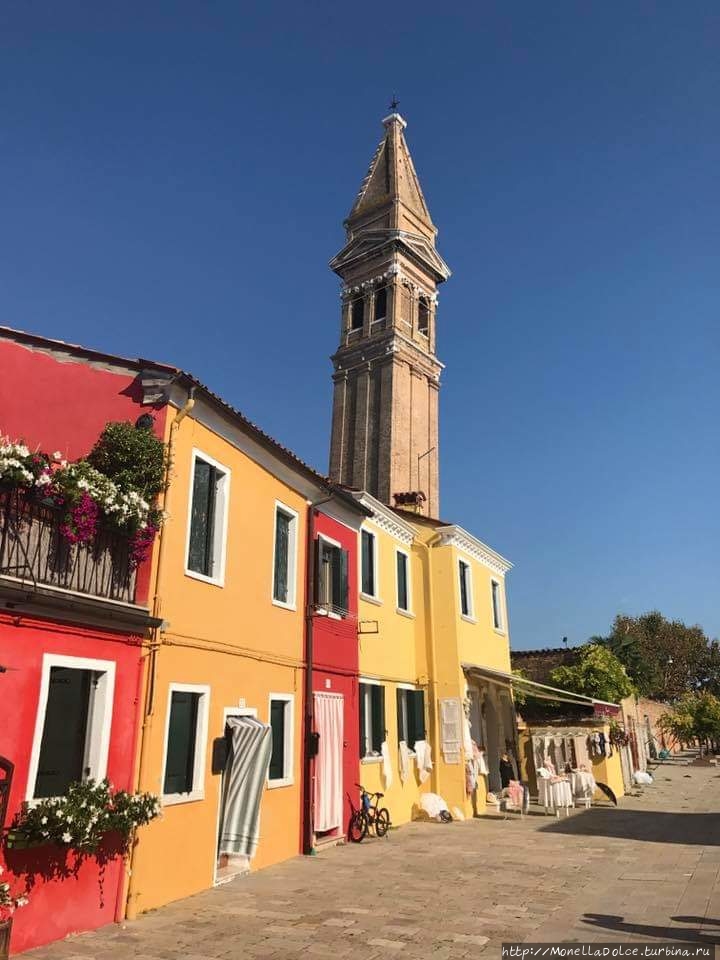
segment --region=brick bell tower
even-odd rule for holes
[[[404,136],[405,120],[395,111],[383,120],[384,133],[345,225],[347,242],[329,265],[342,279],[340,345],[332,358],[334,390],[330,460],[330,478],[357,489],[365,489],[386,504],[394,505],[396,495],[421,491],[426,499],[420,503],[423,514],[439,516],[438,437],[438,395],[442,365],[436,355],[437,286],[449,277],[450,271],[435,249],[437,230],[432,222]]]

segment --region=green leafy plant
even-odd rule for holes
[[[154,434],[151,429],[138,428],[130,422],[108,422],[87,458],[87,463],[113,482],[116,486],[125,491],[134,491],[147,501],[153,501],[163,489],[165,473],[165,446]]]
[[[122,790],[114,791],[109,781],[105,779],[98,782],[91,780],[71,784],[65,796],[45,799],[31,804],[25,803],[12,824],[10,842],[19,845],[55,844],[68,847],[81,852],[97,852],[106,834],[113,832],[119,834],[126,848],[136,828],[151,823],[160,813],[160,799],[149,793],[131,794]]]
[[[578,660],[574,665],[557,667],[550,673],[550,683],[565,690],[613,703],[617,703],[622,699],[634,693],[635,688],[623,665],[608,648],[598,644],[589,644],[580,648]]]
[[[657,724],[664,733],[683,743],[691,743],[697,739],[704,748],[720,741],[720,700],[708,691],[698,693],[687,693],[675,703],[673,712],[662,713]]]

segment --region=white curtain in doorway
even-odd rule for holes
[[[319,736],[319,748],[315,763],[314,802],[314,832],[325,832],[342,827],[343,795],[343,696],[338,694],[314,693],[314,727]]]
[[[251,717],[230,717],[227,722],[231,737],[231,750],[225,774],[223,812],[218,853],[251,858],[255,855],[259,840],[260,803],[268,772],[272,748],[271,727]]]

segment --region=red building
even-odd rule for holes
[[[308,852],[318,843],[335,840],[346,835],[350,814],[348,796],[357,797],[359,744],[357,563],[359,530],[367,511],[340,493],[337,498],[311,509],[312,550],[308,552],[312,565],[308,579],[308,594],[313,600],[308,607],[307,650],[309,688],[306,705],[306,728],[309,732],[308,759],[306,775],[303,849]]]
[[[0,489],[0,701],[3,707],[0,728],[0,756],[14,765],[4,825],[6,830],[23,802],[60,795],[73,780],[108,777],[115,787],[133,791],[142,694],[143,644],[157,623],[149,607],[149,560],[134,571],[127,564],[127,541],[119,534],[109,534],[93,549],[59,545],[60,510],[19,496],[10,488]],[[143,413],[152,413],[156,435],[163,436],[165,408],[156,407],[158,383],[168,372],[53,341],[0,328],[0,435],[73,460],[88,453],[108,420],[135,422]],[[28,889],[29,904],[15,913],[11,944],[13,954],[122,917],[126,866],[120,857],[109,858],[110,849],[82,859],[63,847],[8,848],[6,837],[1,854],[10,881]]]

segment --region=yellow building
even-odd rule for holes
[[[400,824],[417,815],[421,792],[439,793],[451,809],[468,816],[483,811],[487,789],[499,789],[499,758],[506,749],[516,753],[515,715],[508,681],[499,676],[510,669],[504,576],[511,564],[462,528],[385,506],[366,493],[355,495],[372,513],[361,531],[359,667],[367,719],[361,718],[361,781],[368,790],[382,790],[394,824]],[[489,775],[469,792],[466,763],[474,760],[473,740],[484,754]],[[429,745],[432,768],[425,762],[424,748],[419,757],[413,747],[418,739]]]
[[[324,479],[187,375],[179,373],[166,388],[170,409],[166,439],[170,453],[170,480],[165,507],[169,515],[154,558],[155,612],[164,622],[148,655],[144,725],[138,775],[139,788],[162,797],[163,817],[142,831],[134,854],[128,898],[129,917],[196,892],[232,876],[297,855],[301,845],[306,543],[308,506],[321,499],[330,513],[336,492]],[[259,738],[258,766],[250,770],[244,783],[257,776],[260,795],[259,825],[250,814],[229,842],[228,812],[233,802],[240,750],[233,751],[235,731]]]
[[[394,825],[405,823],[417,814],[419,794],[431,786],[430,779],[419,766],[414,748],[416,741],[427,741],[428,693],[429,688],[426,602],[423,573],[422,550],[415,542],[415,529],[403,517],[368,494],[361,493],[356,498],[373,513],[363,524],[361,531],[359,588],[360,760],[360,782],[371,792],[382,791]],[[382,744],[386,744],[387,758],[382,757]]]

